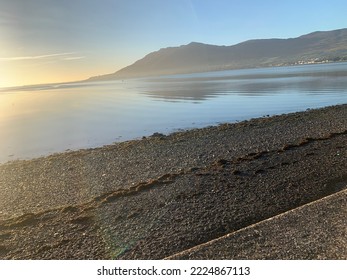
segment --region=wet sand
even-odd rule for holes
[[[156,134],[142,140],[125,142],[99,148],[64,153],[26,161],[15,161],[0,165],[0,259],[158,259],[165,258],[248,227],[345,189],[347,184],[347,105],[342,105],[298,113],[265,118],[165,135]],[[317,247],[314,241],[294,254],[278,255],[278,258],[307,258],[311,259],[346,258],[346,251],[340,250],[340,254],[332,255]],[[274,257],[270,244],[261,255],[249,253],[247,259]],[[344,230],[339,236],[340,240],[346,240],[347,235]],[[290,223],[280,222],[281,228],[285,229]],[[343,229],[346,222],[337,219]],[[253,246],[263,246],[260,242],[252,242]],[[323,227],[316,230],[329,231],[329,227]],[[339,208],[345,209],[343,199]],[[213,251],[209,252],[208,258],[213,258]],[[309,233],[307,239],[315,239]],[[316,207],[316,212],[324,208]]]

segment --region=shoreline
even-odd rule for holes
[[[117,141],[107,144],[97,146],[73,149],[66,149],[61,151],[44,154],[36,156],[29,156],[26,158],[21,158],[9,159],[8,161],[0,162],[0,166],[17,162],[27,162],[53,157],[58,157],[71,154],[72,153],[81,153],[96,150],[112,148],[118,145],[127,145],[127,143],[134,143],[155,138],[163,139],[165,137],[175,137],[176,133],[179,137],[185,134],[195,133],[200,131],[203,133],[209,133],[209,130],[213,131],[215,129],[226,126],[228,127],[239,126],[246,126],[250,123],[255,122],[255,123],[273,119],[274,118],[285,118],[290,117],[295,115],[312,111],[328,110],[336,107],[347,106],[347,104],[339,104],[335,105],[331,105],[317,108],[307,108],[306,110],[293,112],[270,115],[265,115],[257,117],[253,117],[248,119],[232,122],[223,122],[205,126],[199,127],[194,127],[185,129],[179,128],[173,130],[173,131],[166,134],[161,132],[155,132],[151,135],[145,136],[140,136],[133,139],[126,140],[122,141]],[[7,156],[12,157],[13,155]]]
[[[293,113],[173,133],[168,135],[157,134],[138,140],[133,140],[95,148],[66,152],[28,160],[18,160],[0,164],[0,192],[2,199],[0,206],[0,259],[148,259],[157,259],[167,257],[303,205],[340,191],[347,187],[347,104]],[[341,252],[338,258],[346,258],[346,252]],[[315,258],[323,252],[319,251],[310,258]],[[326,253],[325,258],[333,257]]]

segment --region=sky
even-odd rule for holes
[[[292,38],[315,31],[326,31],[347,27],[347,0],[290,0],[286,1],[272,0],[142,0],[0,0],[0,87],[73,81],[86,79],[93,76],[112,73],[133,63],[147,54],[165,47],[185,45],[193,41],[217,45],[232,45],[250,39],[281,38]]]

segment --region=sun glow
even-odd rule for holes
[[[5,87],[20,86],[37,84],[54,83],[63,82],[76,81],[88,78],[87,73],[70,70],[68,68],[61,65],[57,67],[57,65],[53,67],[48,64],[34,65],[21,64],[20,62],[16,62],[17,67],[2,67],[0,83],[0,87]]]
[[[5,87],[13,86],[18,84],[19,81],[15,78],[16,76],[13,69],[6,63],[0,61],[0,88]]]
[[[55,83],[70,82],[86,80],[90,77],[99,75],[105,73],[111,73],[118,69],[116,63],[107,62],[110,64],[105,66],[105,61],[87,57],[82,54],[70,53],[60,53],[58,54],[45,54],[29,56],[22,56],[0,57],[0,88],[7,87],[24,86],[29,85]]]

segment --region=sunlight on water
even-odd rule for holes
[[[347,103],[347,63],[276,68],[250,69],[136,79],[121,81],[30,86],[16,89],[0,89],[0,162],[21,158],[29,158],[66,150],[93,147],[136,138],[156,132],[168,133],[176,130],[217,124],[223,122],[233,122],[261,116],[291,112],[337,104]]]

